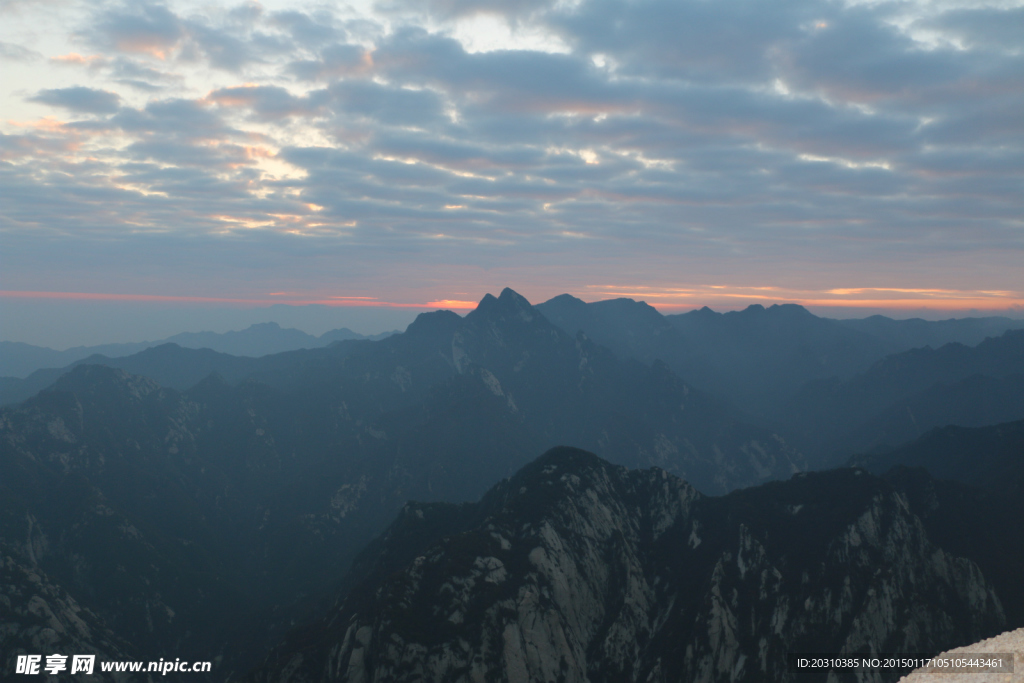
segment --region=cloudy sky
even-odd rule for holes
[[[462,308],[509,285],[536,302],[566,291],[588,300],[625,296],[646,300],[668,313],[706,304],[719,309],[790,300],[828,311],[997,311],[1024,316],[1024,2],[757,0],[372,0],[360,2],[124,3],[105,0],[0,0],[0,300],[7,305],[90,302],[241,307],[275,303]]]

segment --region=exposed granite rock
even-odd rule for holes
[[[900,493],[860,469],[810,474],[717,498],[705,498],[685,482],[660,470],[627,471],[576,449],[554,449],[494,489],[441,540],[417,539],[408,529],[443,511],[432,505],[408,505],[394,527],[397,531],[375,551],[386,561],[322,620],[282,645],[252,678],[261,683],[408,681],[731,681],[790,680],[784,657],[790,651],[844,652],[931,651],[997,631],[1004,622],[1001,606],[975,565],[933,546]],[[398,542],[413,559],[398,571],[387,561]]]
[[[111,631],[97,615],[81,606],[72,596],[37,567],[23,562],[6,552],[7,548],[0,544],[0,652],[4,653],[0,665],[0,677],[14,676],[18,655],[48,655],[56,653],[70,657],[75,654],[97,655],[93,675],[78,673],[72,676],[70,670],[48,677],[49,681],[101,681],[105,683],[122,683],[129,680],[128,674],[103,673],[98,662],[131,659],[129,646]]]

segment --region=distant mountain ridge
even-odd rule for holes
[[[816,316],[795,303],[766,307],[756,304],[739,311],[719,313],[706,307],[681,314],[663,315],[646,303],[625,298],[588,303],[565,293],[535,307],[558,326],[571,334],[580,331],[624,358],[632,357],[646,363],[661,359],[695,386],[726,397],[750,412],[771,420],[777,419],[789,400],[808,382],[832,379],[847,380],[886,356],[929,345],[936,347],[952,343],[976,345],[988,337],[1002,335],[1007,329],[1024,328],[1024,321],[997,317],[940,321],[895,320],[876,315],[862,320],[833,320]]]
[[[973,347],[954,342],[935,349],[927,347],[887,356],[856,376],[844,381],[834,379],[807,383],[785,408],[787,431],[808,450],[825,452],[829,457],[842,459],[859,451],[894,447],[917,438],[934,428],[952,424],[968,427],[977,427],[1024,418],[1024,330],[1008,330],[1000,336],[986,339]]]
[[[917,318],[896,320],[880,315],[875,315],[860,319],[838,319],[834,321],[841,325],[867,333],[889,345],[890,353],[915,348],[929,346],[934,348],[953,343],[975,346],[987,338],[1000,336],[1008,330],[1024,328],[1024,320],[1017,320],[1002,316],[996,316],[929,321]]]
[[[147,342],[106,344],[88,347],[82,346],[60,351],[18,342],[0,341],[0,377],[24,378],[36,370],[44,368],[62,368],[93,355],[115,358],[131,355],[152,347],[170,343],[186,348],[206,348],[222,353],[239,356],[256,357],[293,350],[326,346],[336,341],[355,339],[380,340],[397,332],[389,332],[366,336],[345,328],[331,330],[317,337],[293,328],[282,328],[275,322],[252,324],[244,330],[221,333],[207,332],[187,332],[177,334],[162,340]]]

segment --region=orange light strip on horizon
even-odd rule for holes
[[[282,298],[279,293],[272,293],[273,299],[261,299],[135,294],[21,291],[0,290],[0,298],[64,300],[166,303],[223,304],[234,304],[246,306],[264,306],[280,304],[289,305],[320,305],[336,307],[370,307],[435,309],[439,308],[458,309],[473,309],[478,304],[474,301],[440,300],[423,303],[408,303],[383,301],[368,297],[345,297],[339,296],[317,297],[305,297],[292,295]]]
[[[605,298],[624,297],[649,301],[654,308],[669,310],[690,310],[704,305],[734,308],[744,302],[789,303],[810,307],[830,307],[902,310],[930,309],[956,311],[978,310],[995,311],[1024,311],[1024,297],[1013,292],[997,291],[955,292],[948,290],[907,290],[868,288],[806,292],[807,296],[788,295],[784,290],[776,290],[773,295],[753,292],[775,289],[766,287],[734,288],[750,292],[723,291],[721,286],[691,289],[625,288],[621,290],[598,286]],[[264,295],[271,298],[248,298],[70,292],[49,292],[0,290],[0,298],[84,301],[135,302],[197,304],[226,304],[253,307],[277,305],[320,305],[334,307],[364,307],[469,310],[476,309],[477,301],[442,299],[419,303],[383,301],[372,297],[329,295],[304,296],[295,292],[275,292]],[[863,294],[869,292],[918,293],[927,294],[918,298],[833,298],[819,296],[838,292]]]
[[[587,289],[596,290],[601,297],[624,297],[648,301],[653,307],[680,310],[715,304],[734,307],[742,302],[789,303],[810,307],[834,307],[903,310],[931,309],[956,311],[967,310],[1024,310],[1024,294],[1007,290],[959,290],[932,288],[894,288],[872,287],[819,290],[802,290],[777,287],[759,287],[712,285],[701,285],[685,288],[613,285],[590,285]],[[869,298],[863,295],[876,295]]]
[[[832,299],[795,299],[760,297],[737,297],[729,301],[726,307],[733,305],[744,299],[749,299],[753,303],[769,298],[772,304],[794,304],[811,308],[821,307],[877,309],[900,311],[928,310],[933,309],[937,311],[968,311],[973,310],[996,311],[1018,311],[1024,314],[1024,300],[962,299],[858,299],[854,300]],[[716,303],[720,305],[726,302],[697,303],[693,302],[668,302],[658,301],[649,304],[656,309],[694,309],[707,305],[713,308]]]

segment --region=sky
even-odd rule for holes
[[[114,2],[106,0],[0,0],[0,338],[55,344],[153,338],[158,322],[237,320],[212,311],[267,311],[276,304],[335,312],[331,321],[388,329],[428,308],[470,309],[484,294],[510,286],[536,303],[566,291],[589,301],[625,296],[649,302],[667,314],[705,305],[721,310],[788,301],[847,318],[882,311],[895,317],[1024,313],[1024,2],[751,0],[369,0],[361,2]]]

